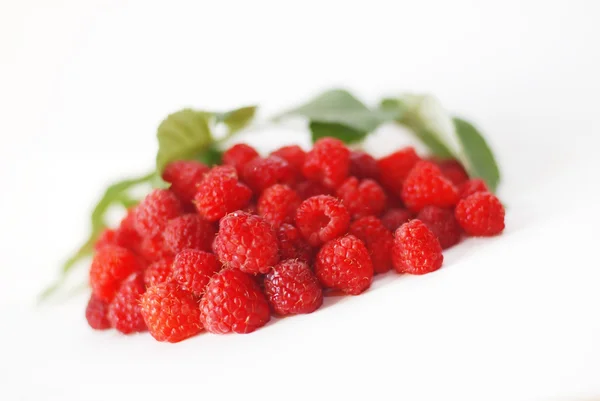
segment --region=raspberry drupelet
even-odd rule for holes
[[[338,199],[331,196],[324,195],[320,195],[307,199],[301,203],[296,212],[296,226],[311,246],[316,247],[322,244],[346,233],[348,229],[350,221],[350,214],[342,203]]]
[[[348,175],[350,166],[350,153],[342,141],[334,138],[326,137],[316,141],[312,149],[307,153],[303,169],[303,174],[307,179],[318,182],[329,188],[334,189],[341,185]]]
[[[153,237],[161,233],[166,226],[168,221],[182,214],[183,212],[183,206],[181,202],[172,191],[163,189],[155,189],[147,195],[135,209],[134,220],[134,226],[138,233],[145,237]]]
[[[477,192],[490,192],[486,184],[482,179],[475,178],[467,181],[462,184],[459,188],[460,199],[463,199]]]
[[[381,218],[382,222],[392,233],[403,224],[409,221],[414,217],[413,213],[406,209],[400,208],[392,208],[385,212]]]
[[[297,193],[287,185],[280,184],[276,184],[263,191],[257,203],[258,214],[277,229],[282,223],[292,223],[295,216],[295,212],[301,201]]]
[[[384,190],[374,180],[366,179],[360,181],[355,177],[349,177],[337,190],[337,195],[342,201],[353,218],[357,219],[364,216],[381,214],[385,208],[387,199]]]
[[[367,248],[372,261],[375,273],[384,273],[388,271],[392,268],[392,262],[391,253],[394,242],[393,234],[383,224],[377,217],[371,216],[365,216],[353,222],[350,227],[349,233],[361,240]]]
[[[165,168],[162,174],[162,178],[167,182],[171,184],[170,190],[181,200],[186,203],[192,202],[197,191],[197,187],[203,177],[210,169],[209,167],[197,161],[187,160],[181,160],[169,163]]]
[[[124,248],[112,245],[108,245],[97,251],[93,258],[90,270],[90,282],[94,296],[105,302],[110,302],[114,296],[122,281],[127,278],[130,274],[143,269],[144,265],[142,263],[134,253]]]
[[[264,282],[265,294],[274,311],[280,315],[299,314],[310,313],[321,307],[323,300],[323,296],[321,286],[309,267],[306,263],[298,260],[291,259],[283,261],[274,267],[272,271],[265,276]]]
[[[439,168],[433,163],[426,161],[420,161],[414,167],[403,182],[402,191],[402,199],[406,206],[412,211],[417,212],[426,206],[453,207],[459,201],[458,191],[450,181],[443,176]]]
[[[402,185],[404,180],[413,167],[420,159],[413,147],[407,147],[391,154],[378,160],[379,178],[381,183],[390,191],[400,197],[402,190]]]
[[[302,170],[305,160],[306,156],[306,152],[300,147],[296,145],[282,147],[272,152],[271,155],[277,156],[287,161],[290,166],[294,172],[297,182],[303,177]]]
[[[279,228],[277,232],[280,255],[281,260],[296,259],[310,264],[313,257],[313,248],[305,240],[298,229],[293,224],[282,224]]]
[[[136,272],[126,279],[119,288],[109,306],[108,313],[108,319],[112,327],[124,334],[129,334],[137,332],[142,332],[147,330],[144,320],[141,314],[141,308],[140,304],[141,298],[145,291],[144,276],[142,272]]]
[[[212,244],[216,233],[216,229],[213,223],[203,219],[196,214],[187,214],[173,219],[168,222],[163,235],[165,248],[174,254],[180,252],[185,249],[194,249],[206,251],[211,250]]]
[[[204,177],[198,188],[195,198],[195,204],[199,214],[205,219],[212,222],[218,221],[227,214],[237,210],[242,209],[248,205],[252,196],[252,191],[245,185],[238,181],[238,176],[234,167],[230,166],[215,166]]]
[[[378,164],[376,159],[364,151],[352,150],[350,153],[350,167],[349,174],[356,177],[360,179],[364,179],[369,178],[375,180],[379,179],[379,169]]]
[[[244,167],[247,163],[255,158],[259,157],[259,153],[255,149],[250,146],[246,144],[241,143],[233,146],[223,153],[222,159],[223,165],[228,165],[232,166],[236,169],[237,173],[241,175]]]
[[[404,224],[395,232],[394,245],[392,251],[392,258],[393,264],[397,272],[418,275],[429,273],[437,270],[441,267],[443,260],[442,249],[437,238],[425,224],[419,220],[414,219]]]
[[[473,236],[493,236],[501,233],[505,227],[505,211],[503,206],[496,196],[487,192],[477,192],[460,201],[455,210],[455,216],[458,222],[468,235]]]
[[[427,206],[419,212],[416,218],[423,222],[437,237],[443,250],[447,249],[459,243],[461,239],[462,230],[454,215],[453,210],[441,208],[434,206]]]
[[[214,254],[198,250],[188,249],[178,253],[173,262],[172,275],[172,279],[184,290],[192,292],[196,296],[201,297],[204,293],[205,288],[212,276],[220,270],[220,264]]]
[[[92,294],[88,302],[85,313],[86,319],[90,327],[96,330],[105,330],[111,327],[110,323],[107,318],[108,310],[108,303],[98,298]]]
[[[147,288],[167,281],[169,280],[172,274],[173,268],[173,257],[167,257],[167,258],[158,260],[148,265],[144,272],[144,282]]]
[[[241,176],[244,182],[252,189],[255,194],[260,194],[269,187],[278,183],[292,185],[295,181],[295,174],[291,166],[283,159],[277,156],[270,156],[265,158],[256,158],[252,160],[245,165]]]

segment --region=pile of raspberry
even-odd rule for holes
[[[147,331],[158,341],[178,342],[206,330],[212,333],[249,333],[265,325],[273,314],[279,316],[315,312],[322,304],[324,294],[333,292],[357,295],[368,289],[375,275],[394,270],[398,273],[419,275],[437,271],[443,264],[442,250],[458,244],[464,236],[495,236],[504,230],[504,207],[480,179],[470,179],[459,162],[452,160],[421,159],[412,148],[404,148],[378,160],[362,151],[348,149],[343,142],[333,138],[322,138],[307,152],[297,146],[285,146],[262,158],[254,148],[244,144],[235,145],[223,154],[223,164],[210,168],[196,161],[179,161],[169,164],[162,175],[170,189],[156,189],[126,215],[117,228],[105,230],[95,245],[96,252],[90,270],[91,295],[86,312],[88,324],[98,330],[113,328],[125,334]]]

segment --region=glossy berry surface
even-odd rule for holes
[[[441,266],[443,262],[442,249],[438,240],[434,233],[421,221],[416,219],[402,225],[396,232],[392,252],[393,264],[397,272],[418,275],[429,273],[438,270]]]
[[[317,309],[322,305],[323,299],[322,289],[317,279],[307,264],[301,261],[291,259],[283,261],[274,267],[265,277],[264,282],[265,294],[274,311],[281,315],[311,313]]]

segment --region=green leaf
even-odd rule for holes
[[[353,129],[360,132],[371,132],[380,124],[387,121],[391,121],[400,117],[398,110],[388,110],[380,109],[372,110],[347,91],[339,89],[335,89],[326,92],[305,104],[297,108],[288,111],[275,118],[278,119],[289,116],[302,116],[313,122],[330,123],[342,125]]]
[[[229,131],[228,135],[231,135],[244,128],[253,120],[257,107],[258,106],[247,106],[223,113],[216,113],[216,121],[219,123],[224,123],[228,127]]]
[[[500,174],[498,166],[492,151],[479,131],[470,123],[462,119],[455,117],[453,120],[457,137],[462,147],[462,160],[472,177],[477,177],[483,179],[489,187],[491,191],[495,191],[500,181]]]
[[[323,137],[334,137],[348,144],[361,141],[368,133],[363,131],[358,131],[352,128],[342,125],[334,123],[325,123],[312,121],[310,124],[310,128],[312,136],[312,141],[314,142]]]
[[[199,154],[206,150],[213,142],[209,126],[210,113],[188,109],[184,109],[170,115],[162,122],[158,128],[157,135],[159,147],[156,159],[156,167],[159,174],[163,171],[165,166],[172,161],[179,160],[188,160],[197,158]]]
[[[221,164],[223,152],[219,150],[216,146],[209,146],[205,151],[198,155],[197,160],[209,166],[218,165],[216,164]]]

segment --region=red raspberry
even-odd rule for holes
[[[96,330],[103,330],[108,329],[111,327],[110,323],[107,318],[108,308],[108,304],[100,299],[96,297],[92,294],[88,302],[85,313],[87,322],[88,322],[89,326]]]
[[[270,320],[269,304],[258,285],[251,276],[236,269],[225,269],[213,276],[208,285],[205,294],[200,301],[201,321],[207,331],[218,334],[223,334],[232,332],[239,333],[250,333],[263,326]]]
[[[305,241],[300,232],[296,227],[290,224],[282,224],[279,228],[277,233],[281,260],[292,259],[297,259],[304,262],[309,263],[312,261],[313,250],[311,246]]]
[[[296,212],[296,226],[311,246],[315,247],[342,235],[346,233],[350,222],[350,217],[349,213],[340,200],[331,196],[323,195],[319,195],[308,199],[302,202]]]
[[[207,251],[211,250],[212,242],[215,236],[216,230],[212,223],[195,214],[187,214],[170,220],[163,234],[165,248],[176,254],[184,249],[195,249]]]
[[[173,271],[172,276],[175,282],[183,289],[190,292],[199,297],[203,295],[206,286],[213,275],[220,270],[220,265],[215,255],[207,252],[190,249],[179,252],[175,258],[173,265]]]
[[[395,152],[383,158],[378,161],[379,175],[380,181],[385,187],[398,196],[401,194],[403,182],[412,168],[420,159],[413,147],[408,147]]]
[[[169,281],[173,271],[173,258],[169,258],[161,259],[157,261],[152,263],[148,266],[144,272],[144,282],[147,287],[149,287],[165,282]]]
[[[456,207],[455,212],[455,216],[462,228],[471,236],[493,236],[501,233],[505,227],[505,211],[503,206],[497,197],[487,192],[477,192],[460,201]]]
[[[239,269],[244,272],[254,274],[267,272],[279,261],[279,252],[276,234],[272,227],[261,217],[238,211],[227,215],[220,222],[219,231],[213,245],[214,252],[224,266]]]
[[[170,219],[172,219],[183,213],[183,207],[180,201],[174,193],[168,190],[160,189],[155,189],[135,208],[134,223],[136,229],[143,237],[153,237],[162,232]]]
[[[427,206],[421,210],[417,216],[417,218],[425,224],[434,234],[438,239],[443,250],[446,249],[460,242],[462,231],[460,226],[456,220],[452,210],[440,208],[433,206]]]
[[[154,237],[147,237],[142,240],[139,246],[139,255],[146,261],[151,263],[159,260],[167,258],[171,258],[174,256],[172,252],[166,248],[163,236],[160,234]]]
[[[458,192],[451,182],[442,176],[440,169],[432,162],[422,161],[416,164],[404,181],[402,191],[402,199],[408,208],[416,212],[420,211],[423,207],[431,205],[441,207],[452,207],[459,201]]]
[[[360,179],[368,178],[377,180],[379,177],[379,168],[376,159],[372,156],[365,152],[361,151],[353,150],[350,154],[350,175],[355,176]]]
[[[275,266],[271,272],[266,275],[264,282],[265,294],[275,312],[281,315],[298,314],[310,313],[321,307],[323,300],[323,296],[321,287],[318,281],[306,263],[296,260],[286,260]]]
[[[114,296],[122,281],[132,273],[141,270],[143,266],[135,254],[125,248],[111,245],[104,247],[96,252],[93,259],[90,270],[90,282],[94,295],[101,300],[106,302],[110,302]]]
[[[237,171],[237,173],[241,175],[243,168],[247,163],[255,158],[259,157],[259,153],[255,149],[250,146],[246,144],[241,143],[233,146],[229,149],[223,153],[222,160],[222,164],[233,166]]]
[[[461,185],[469,179],[469,177],[461,163],[456,160],[445,160],[437,163],[444,176],[449,180],[457,187]]]
[[[303,149],[296,145],[286,146],[272,152],[271,155],[277,156],[287,161],[293,170],[295,174],[297,181],[303,177],[302,173],[302,169],[306,158],[306,153]]]
[[[209,167],[197,161],[183,160],[175,161],[168,164],[162,174],[162,178],[167,182],[172,184],[170,188],[178,198],[187,203],[192,202],[197,191],[197,187],[203,177],[210,169]]]
[[[332,240],[323,245],[316,257],[315,272],[319,280],[323,286],[341,290],[346,293],[352,295],[358,295],[370,286],[374,272],[373,265],[366,247],[362,241],[352,235],[348,235]]]
[[[115,231],[115,236],[114,240],[116,245],[126,248],[135,252],[139,250],[141,240],[142,240],[134,225],[135,217],[135,207],[128,209],[126,216],[121,220],[118,228]]]
[[[305,200],[311,197],[321,195],[335,195],[335,191],[332,190],[315,181],[310,181],[302,181],[297,184],[295,188],[296,191],[302,200]]]
[[[374,181],[370,179],[365,179],[360,181],[355,177],[349,177],[337,190],[337,195],[342,201],[354,219],[369,215],[379,215],[385,208],[387,199],[383,189]]]
[[[170,282],[165,282],[148,288],[141,300],[141,312],[145,322],[152,336],[159,341],[165,341],[173,343],[181,341],[197,334],[203,330],[200,320],[200,311],[198,307],[198,300],[192,293],[182,290],[176,283]]]
[[[326,137],[316,141],[312,150],[307,153],[303,169],[303,173],[306,178],[310,180],[319,182],[327,187],[334,189],[341,185],[348,175],[350,164],[350,153],[342,141],[334,138]]]
[[[361,240],[367,248],[372,261],[375,273],[384,273],[390,270],[392,266],[391,251],[394,243],[394,239],[392,234],[383,224],[379,219],[373,216],[367,216],[359,219],[353,222],[350,227],[349,233]]]
[[[388,210],[381,218],[382,222],[390,232],[394,232],[403,224],[409,221],[413,218],[413,213],[406,209],[398,208],[394,208]]]
[[[437,238],[425,224],[419,220],[414,219],[404,224],[396,231],[395,236],[394,245],[392,251],[392,259],[395,269],[400,273],[404,273],[420,275],[432,272],[440,268],[443,261],[442,249]]]
[[[466,198],[471,195],[478,192],[490,192],[486,184],[482,179],[475,178],[467,181],[462,184],[459,189],[460,198],[462,199]]]
[[[277,156],[270,156],[265,158],[256,158],[247,163],[244,167],[242,177],[245,183],[253,190],[255,194],[259,194],[269,187],[277,183],[292,184],[295,180],[295,174],[291,166],[283,159]]]
[[[137,332],[142,332],[147,330],[146,325],[142,316],[140,303],[141,297],[145,293],[144,277],[142,272],[135,272],[123,282],[109,306],[108,313],[108,319],[112,327],[116,328],[120,332],[124,334],[129,334]]]
[[[116,245],[115,236],[115,230],[109,229],[110,228],[105,228],[101,233],[97,239],[94,245],[94,250],[98,250],[108,245]]]
[[[252,196],[252,191],[246,186],[238,181],[238,177],[234,167],[228,166],[217,166],[207,173],[198,188],[198,191],[195,197],[195,203],[199,213],[202,217],[209,221],[216,221],[220,219],[228,213],[241,209],[247,206]]]
[[[293,222],[296,209],[300,205],[301,200],[297,193],[288,186],[280,184],[276,184],[263,191],[257,203],[258,214],[275,227],[279,227],[283,223],[289,223]]]

